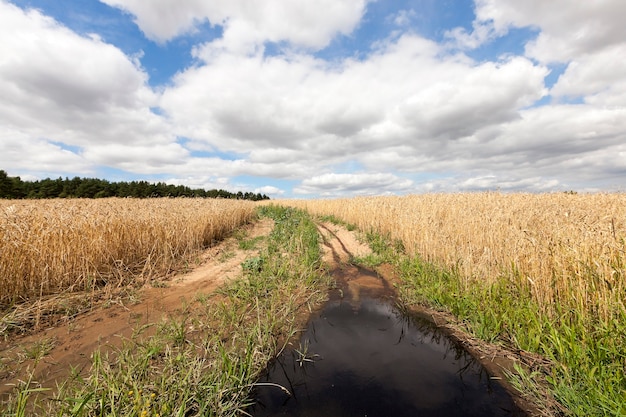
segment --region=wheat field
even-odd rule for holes
[[[490,282],[504,277],[528,289],[546,312],[550,313],[555,303],[607,319],[618,309],[624,311],[626,300],[626,193],[587,194],[552,193],[548,194],[508,194],[491,192],[487,193],[432,194],[398,197],[369,197],[329,200],[288,200],[280,203],[299,207],[318,215],[332,215],[365,231],[374,231],[402,242],[408,254],[460,273],[466,285],[482,282]]]
[[[141,284],[154,277],[166,275],[181,266],[181,262],[189,261],[200,250],[221,239],[233,229],[251,220],[255,213],[255,203],[247,201],[214,199],[133,199],[111,198],[94,200],[71,199],[43,200],[0,200],[0,307],[66,291],[87,291],[106,285],[120,286],[128,284]]]

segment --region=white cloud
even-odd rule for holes
[[[53,158],[55,166],[46,165],[45,170],[55,172],[70,170],[80,166],[79,172],[86,172],[86,167],[107,159],[106,155],[111,153],[107,147],[115,144],[127,146],[170,146],[175,139],[164,119],[152,113],[150,107],[156,105],[158,97],[147,85],[147,76],[132,59],[113,46],[105,43],[96,37],[82,37],[35,10],[24,11],[8,3],[0,2],[0,107],[0,123],[9,131],[17,132],[34,146],[41,146],[44,139],[82,148],[84,152],[77,154],[62,150],[57,151],[65,157]],[[4,165],[8,163],[8,153],[1,153],[0,162]],[[12,135],[8,132],[5,140],[12,140]],[[142,153],[134,152],[140,159]]]
[[[177,36],[194,30],[195,26],[206,21],[224,27],[224,36],[219,44],[239,51],[250,44],[258,44],[267,41],[278,42],[285,41],[297,46],[313,48],[323,48],[336,34],[350,34],[359,22],[365,10],[366,0],[319,0],[315,2],[306,1],[260,0],[253,3],[247,0],[219,0],[215,1],[191,0],[184,2],[177,0],[153,0],[149,2],[141,0],[100,0],[107,4],[127,11],[136,17],[136,23],[149,38],[164,42]]]
[[[485,21],[475,20],[472,25],[472,30],[470,31],[461,27],[456,27],[445,32],[444,35],[448,42],[448,47],[457,48],[464,50],[469,49],[475,49],[486,43],[491,41],[497,37],[505,34],[508,30],[500,28],[500,30],[496,30],[494,26],[493,21],[489,20]]]
[[[92,173],[92,166],[80,156],[44,139],[33,138],[23,132],[0,126],[0,164],[11,176],[16,172],[23,171],[25,167],[31,172],[71,172],[85,174]],[[23,179],[28,176],[22,175]]]
[[[162,181],[167,184],[188,186],[193,189],[203,189],[208,190],[221,189],[233,192],[242,190],[232,185],[228,177],[210,176],[199,174],[192,175],[177,177],[172,177]]]
[[[574,2],[567,0],[528,0],[524,1],[510,0],[475,0],[476,6],[477,23],[493,25],[495,32],[502,34],[512,27],[534,27],[540,30],[538,38],[527,45],[527,55],[545,63],[554,62],[567,62],[583,54],[598,51],[610,46],[623,43],[626,38],[626,26],[623,21],[623,16],[626,16],[626,2],[619,0],[606,0],[579,2]]]
[[[130,146],[119,144],[110,144],[90,146],[83,154],[84,157],[95,163],[108,166],[115,166],[129,171],[142,172],[148,169],[158,169],[165,166],[185,163],[189,155],[188,151],[178,144],[173,143],[162,145],[158,144],[143,146],[138,145]]]
[[[164,92],[161,106],[178,129],[177,134],[203,146],[243,155],[242,160],[229,165],[239,173],[297,179],[331,172],[350,159],[366,163],[369,169],[401,169],[414,172],[424,170],[424,166],[410,161],[436,158],[451,159],[466,151],[474,140],[477,147],[483,141],[476,133],[519,118],[519,110],[530,105],[545,94],[543,79],[548,70],[520,57],[496,63],[477,64],[463,55],[445,55],[442,48],[432,42],[413,35],[407,35],[380,47],[363,61],[346,60],[332,65],[302,54],[267,57],[222,54],[208,64],[195,67],[178,75],[173,86]],[[389,150],[399,146],[405,147],[397,155],[379,163],[377,159],[389,154]],[[308,187],[300,187],[299,192],[307,191]]]
[[[467,66],[460,72],[427,86],[408,97],[399,109],[405,125],[412,126],[421,131],[423,136],[434,138],[444,137],[450,139],[459,139],[471,134],[480,128],[516,119],[518,110],[533,103],[544,95],[543,80],[548,70],[535,66],[524,58],[516,58],[499,64],[489,62],[475,67]]]
[[[270,196],[271,197],[279,197],[284,195],[285,191],[276,187],[272,186],[262,186],[264,187],[256,188],[253,192],[258,194],[258,193]]]
[[[339,66],[332,66],[304,55],[266,57],[225,54],[209,64],[193,68],[178,75],[174,86],[164,92],[161,106],[179,129],[178,134],[223,150],[240,153],[249,153],[253,161],[275,161],[300,156],[306,160],[372,151],[392,145],[394,141],[413,140],[416,146],[440,146],[440,140],[456,140],[482,127],[514,119],[518,109],[531,104],[544,94],[543,78],[547,71],[522,58],[496,63],[475,64],[462,56],[436,56],[442,51],[431,42],[415,36],[405,36],[363,61],[346,60]]]
[[[626,173],[622,159],[626,133],[623,124],[626,99],[626,67],[618,57],[626,56],[626,30],[621,17],[626,14],[626,3],[616,0],[576,3],[563,0],[550,1],[476,0],[476,21],[471,32],[458,28],[446,34],[461,48],[474,48],[487,44],[496,37],[503,36],[512,28],[530,27],[538,32],[537,38],[527,40],[525,55],[544,64],[565,63],[567,68],[549,92],[553,103],[525,110],[522,105],[509,107],[518,117],[505,119],[488,126],[484,124],[451,146],[428,150],[422,155],[415,154],[404,145],[401,151],[387,149],[381,156],[386,163],[397,168],[409,170],[417,164],[435,172],[464,172],[472,181],[438,182],[443,187],[489,188],[498,183],[501,188],[540,190],[552,187],[574,187],[594,189],[585,185],[591,183],[614,189]],[[480,107],[468,120],[480,120]],[[514,77],[506,77],[505,85],[511,89]],[[585,104],[563,105],[571,100]],[[453,123],[443,131],[449,133]],[[452,105],[457,112],[462,106]],[[375,162],[367,160],[368,167]]]
[[[33,10],[26,13],[11,4],[0,3],[0,37],[4,40],[0,46],[0,68],[5,106],[12,102],[16,106],[30,105],[36,109],[45,108],[49,111],[57,107],[64,111],[72,110],[78,113],[99,113],[111,108],[132,109],[137,106],[154,102],[156,97],[144,86],[147,80],[144,73],[118,49],[97,39],[81,37],[48,18]]]
[[[550,92],[553,97],[560,98],[569,98],[584,97],[586,102],[602,106],[626,106],[626,60],[615,57],[626,57],[626,42],[619,45],[614,45],[592,54],[585,54],[573,60],[552,88]]]
[[[464,190],[479,189],[480,183],[484,189],[499,189],[542,191],[550,189],[593,189],[597,188],[620,189],[626,173],[626,133],[622,122],[626,117],[626,111],[623,107],[611,108],[599,108],[592,105],[549,105],[519,111],[517,119],[478,129],[474,134],[454,141],[434,142],[433,146],[420,148],[407,143],[394,147],[389,147],[368,155],[363,155],[360,159],[366,169],[380,171],[392,170],[403,172],[407,175],[432,176],[440,179],[419,181],[417,188],[424,191]],[[473,182],[464,182],[473,178]]]
[[[391,16],[391,18],[396,26],[407,27],[411,22],[411,21],[417,17],[417,13],[412,9],[407,10],[401,10],[395,14]]]
[[[412,180],[401,178],[389,173],[363,173],[341,174],[330,173],[317,176],[303,180],[300,186],[294,189],[294,193],[306,195],[309,194],[331,197],[362,195],[371,195],[401,193],[411,192],[415,189]]]
[[[624,2],[599,1],[583,3],[477,0],[473,32],[450,30],[448,39],[465,48],[478,47],[516,27],[534,27],[539,36],[527,44],[526,55],[477,62],[449,46],[415,35],[408,27],[377,41],[357,59],[349,57],[326,61],[310,53],[325,46],[339,34],[352,34],[363,16],[367,0],[326,1],[320,6],[302,2],[192,1],[182,3],[171,0],[109,0],[105,2],[130,12],[146,35],[163,42],[208,22],[224,26],[223,37],[189,47],[197,60],[191,68],[183,69],[158,92],[151,89],[138,57],[131,57],[96,36],[80,36],[38,12],[24,10],[0,0],[0,166],[10,171],[90,174],[99,165],[146,175],[170,176],[172,182],[198,187],[234,189],[245,186],[273,196],[291,192],[272,185],[272,177],[302,182],[292,191],[308,197],[412,192],[422,190],[543,190],[613,186],[626,176],[626,65],[618,57],[626,56],[626,35],[618,17]],[[567,68],[549,91],[543,84],[551,62],[564,62]],[[237,176],[266,177],[265,186],[232,183]],[[386,17],[403,26],[412,18],[411,11],[399,11]],[[265,41],[286,42],[284,49],[270,56],[265,54]],[[549,93],[552,102],[535,105]],[[207,152],[212,157],[199,157],[192,151]]]
[[[498,191],[509,192],[529,191],[534,192],[547,192],[562,191],[567,189],[555,179],[547,180],[541,177],[519,177],[503,174],[505,175],[485,175],[467,178],[449,178],[438,180],[428,181],[420,185],[420,192],[451,192],[449,191],[462,192]]]

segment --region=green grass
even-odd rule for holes
[[[609,322],[593,316],[584,317],[570,306],[552,306],[558,314],[550,316],[537,305],[528,290],[503,277],[490,285],[475,280],[470,284],[453,269],[446,270],[424,261],[418,257],[410,258],[404,254],[401,247],[395,246],[382,236],[370,233],[367,237],[374,254],[366,258],[354,260],[366,265],[374,265],[386,262],[394,264],[400,273],[401,283],[399,289],[401,301],[407,308],[420,304],[451,312],[474,335],[483,340],[538,354],[547,360],[548,366],[535,369],[519,368],[510,375],[512,382],[521,391],[551,412],[577,416],[626,416],[626,308],[614,308],[615,315]],[[558,401],[557,407],[546,395]]]
[[[323,216],[318,216],[319,220],[323,222],[327,222],[345,227],[348,231],[353,231],[357,230],[357,226],[353,224],[348,223],[342,220],[335,216],[331,215],[325,215]]]
[[[260,210],[261,215],[274,219],[275,226],[259,256],[246,261],[242,276],[221,289],[216,294],[196,296],[181,314],[157,324],[153,335],[145,336],[143,327],[120,348],[111,353],[95,352],[89,375],[77,375],[62,383],[52,398],[41,397],[28,379],[9,403],[3,405],[2,416],[46,415],[53,416],[231,416],[244,414],[245,408],[250,405],[250,394],[260,373],[302,326],[298,311],[311,310],[325,299],[330,280],[321,269],[321,256],[317,231],[313,222],[303,212],[268,205]]]
[[[244,250],[252,250],[257,249],[260,243],[264,240],[264,236],[258,236],[253,238],[249,238],[247,232],[242,229],[234,233],[234,236],[238,243],[239,249]]]
[[[38,361],[48,354],[53,349],[55,344],[55,340],[50,338],[45,338],[34,342],[28,346],[23,348],[23,355],[26,359],[30,359]]]

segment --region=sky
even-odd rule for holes
[[[26,180],[77,176],[118,181],[146,180],[201,188],[262,193],[274,198],[325,198],[441,192],[494,191],[510,192],[625,191],[626,175],[626,0],[211,0],[0,0],[0,169]]]

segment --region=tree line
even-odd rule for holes
[[[71,179],[60,177],[56,179],[47,178],[42,180],[32,181],[22,181],[20,177],[11,177],[4,170],[0,170],[0,198],[11,199],[77,198],[133,197],[138,198],[171,197],[192,197],[242,199],[256,201],[270,199],[264,194],[240,191],[235,193],[220,189],[205,190],[201,189],[193,189],[187,186],[166,184],[162,182],[152,183],[146,181],[112,182],[100,179],[75,177]]]

